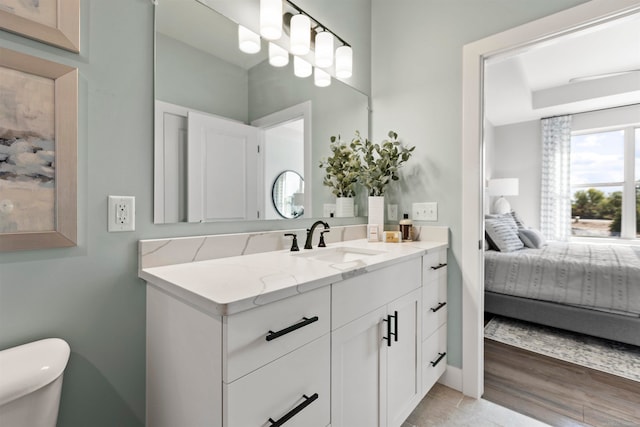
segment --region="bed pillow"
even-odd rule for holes
[[[525,224],[516,212],[512,210],[510,213],[510,214],[514,220],[518,228],[518,229],[525,228],[526,228]]]
[[[502,214],[486,214],[485,216],[485,220],[488,219],[494,219],[503,221],[507,223],[517,232],[518,226],[514,218],[510,212]]]
[[[540,231],[535,229],[530,229],[523,228],[518,230],[519,237],[525,246],[529,248],[534,248],[539,249],[546,245],[546,240]]]
[[[500,252],[510,252],[521,249],[524,247],[523,241],[519,238],[516,225],[512,218],[489,218],[485,220],[485,229],[490,245]]]

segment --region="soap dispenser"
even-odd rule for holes
[[[412,221],[409,217],[407,213],[403,213],[403,219],[399,221],[400,227],[400,231],[402,235],[402,240],[405,241],[411,241],[412,239]]]

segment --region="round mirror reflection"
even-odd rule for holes
[[[274,181],[272,188],[272,201],[275,209],[280,216],[284,218],[297,218],[303,215],[304,211],[303,202],[304,204],[304,180],[301,175],[294,171],[287,170],[280,173]]]

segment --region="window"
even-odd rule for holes
[[[608,131],[573,134],[571,142],[571,194],[572,236],[578,237],[635,238],[640,237],[640,128],[627,127]]]

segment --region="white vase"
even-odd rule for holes
[[[336,197],[336,208],[335,217],[354,217],[354,197]]]
[[[382,234],[384,230],[384,196],[368,196],[368,225],[369,235],[372,226],[375,226],[377,228],[377,232],[378,240],[382,240]]]

